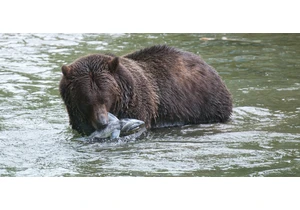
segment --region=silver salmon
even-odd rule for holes
[[[107,139],[105,138],[114,139],[118,138],[121,136],[126,136],[135,133],[139,131],[145,127],[145,123],[143,121],[135,119],[126,118],[119,120],[117,117],[110,113],[108,113],[108,116],[109,120],[108,124],[105,128],[101,130],[97,130],[88,137],[91,139],[97,138],[100,139]]]

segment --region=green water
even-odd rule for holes
[[[0,176],[300,176],[300,34],[0,34]],[[130,142],[110,142],[89,144],[76,140],[78,136],[68,125],[68,116],[59,95],[58,86],[61,76],[60,66],[71,62],[81,56],[92,53],[107,52],[122,55],[155,44],[167,44],[199,55],[219,72],[234,97],[234,109],[231,121],[225,124],[198,125],[152,130],[144,138]]]

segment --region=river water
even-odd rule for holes
[[[20,177],[35,176],[196,176],[300,176],[300,34],[0,34],[0,176],[16,176]],[[192,125],[180,127],[151,130],[142,138],[127,142],[106,142],[86,143],[78,140],[78,134],[70,128],[67,113],[59,94],[58,87],[61,76],[61,65],[70,63],[77,58],[90,53],[109,52],[122,55],[154,44],[167,44],[199,55],[219,72],[234,97],[234,107],[231,121],[225,124]]]

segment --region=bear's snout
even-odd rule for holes
[[[95,116],[95,120],[92,123],[93,127],[97,130],[100,130],[106,127],[108,124],[109,123],[108,116],[107,114],[98,114]]]
[[[100,114],[97,120],[102,126],[106,126],[108,123],[108,116],[104,114]]]
[[[105,105],[100,105],[96,106],[95,106],[93,110],[94,110],[92,115],[93,115],[91,122],[92,126],[97,130],[100,130],[104,128],[108,125],[109,122],[108,113],[106,109]]]

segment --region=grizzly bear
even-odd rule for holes
[[[69,65],[62,65],[62,71],[63,75],[60,84],[60,94],[66,106],[72,128],[76,130],[83,135],[89,135],[96,130],[103,129],[108,123],[108,111],[120,119],[125,118],[132,118],[144,121],[146,128],[150,128],[191,124],[225,122],[230,118],[232,111],[232,96],[214,68],[210,66],[197,55],[164,45],[156,45],[120,57],[110,54],[93,54],[79,58]]]

